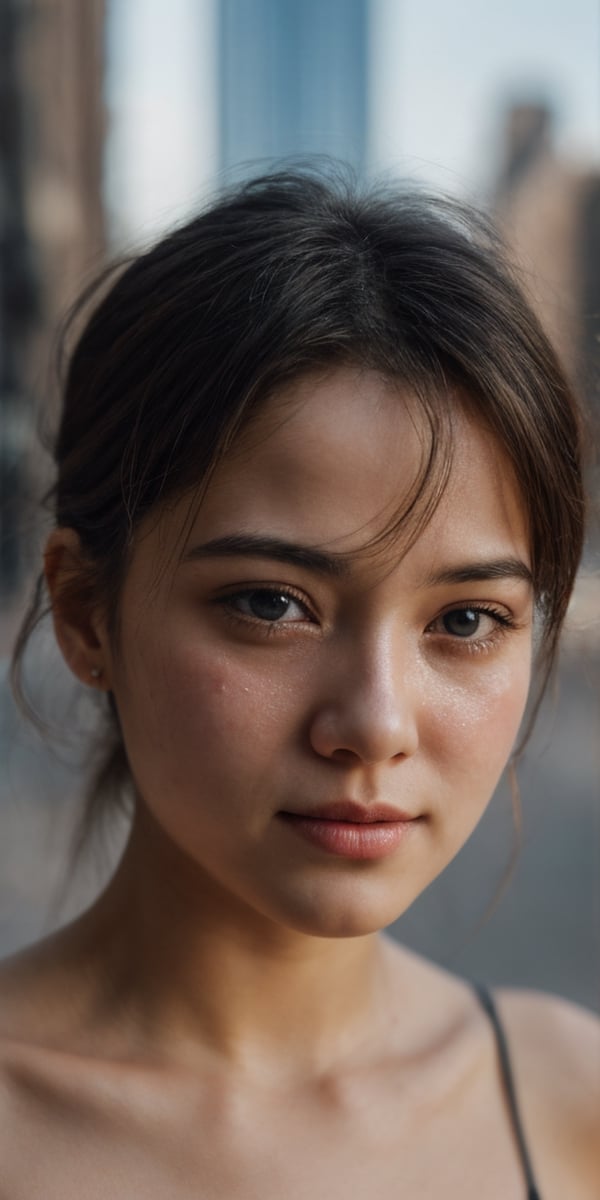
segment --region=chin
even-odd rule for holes
[[[417,895],[393,898],[385,894],[386,889],[371,887],[362,880],[341,889],[336,895],[317,893],[298,897],[293,905],[286,905],[287,912],[280,914],[279,922],[294,931],[315,937],[330,938],[352,938],[369,936],[382,930],[398,919],[410,907]]]

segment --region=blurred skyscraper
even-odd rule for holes
[[[35,401],[43,397],[48,408],[51,350],[59,320],[80,289],[86,273],[100,262],[104,244],[104,213],[101,193],[105,123],[103,95],[105,0],[0,0],[0,595],[0,618],[18,590],[25,564],[22,532],[24,500],[40,464],[27,461]],[[4,623],[0,619],[0,649],[4,638]],[[41,480],[35,479],[34,490],[39,492]]]
[[[243,165],[268,160],[276,160],[288,155],[331,154],[361,169],[366,159],[367,117],[368,0],[222,0],[219,6],[220,124],[221,165],[226,169]]]
[[[595,439],[600,439],[600,172],[597,167],[574,164],[557,152],[555,141],[555,123],[551,109],[546,103],[514,104],[506,113],[504,152],[495,192],[495,207],[527,288],[572,377],[585,398]],[[589,481],[595,495],[600,494],[600,477]]]

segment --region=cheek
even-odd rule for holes
[[[472,664],[468,678],[444,684],[439,689],[438,697],[428,729],[428,735],[437,743],[437,757],[447,771],[461,776],[475,784],[490,781],[490,794],[501,774],[517,737],[528,695],[530,676],[528,659],[516,663],[491,666],[484,664]]]
[[[127,743],[145,750],[155,764],[161,759],[163,770],[169,770],[171,779],[181,778],[193,763],[195,770],[218,769],[234,774],[242,754],[245,767],[267,744],[286,737],[293,725],[294,691],[271,672],[257,672],[254,664],[237,654],[234,659],[211,647],[190,647],[189,641],[161,646],[151,659],[140,657],[134,675],[128,682],[125,698],[124,727]]]

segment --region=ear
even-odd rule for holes
[[[72,528],[59,528],[54,530],[47,541],[44,553],[44,572],[50,599],[56,637],[64,658],[74,675],[84,684],[108,691],[111,686],[109,674],[110,657],[106,621],[92,585],[91,568],[83,553],[79,537]]]

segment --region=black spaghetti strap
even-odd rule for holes
[[[526,1143],[518,1105],[514,1079],[506,1036],[492,995],[487,988],[479,984],[474,984],[474,989],[478,998],[492,1025],[494,1031],[500,1067],[511,1119],[515,1135],[528,1189],[527,1200],[542,1200],[536,1184]]]

